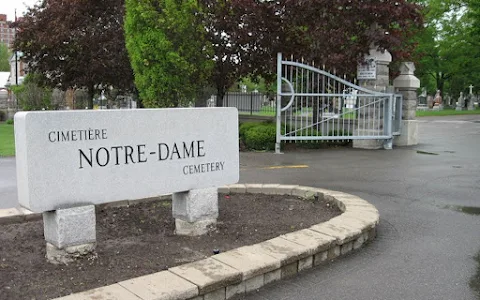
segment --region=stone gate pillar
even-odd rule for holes
[[[403,62],[400,67],[400,75],[394,79],[394,86],[396,93],[403,94],[402,114],[401,135],[395,137],[393,143],[396,146],[403,146],[418,145],[418,123],[416,120],[417,94],[417,90],[420,86],[420,80],[414,75],[415,67],[413,62]]]
[[[386,50],[380,50],[376,47],[372,47],[369,52],[369,54],[365,56],[365,61],[373,63],[375,67],[375,74],[374,78],[366,79],[361,79],[359,76],[359,86],[374,91],[387,93],[389,89],[389,65],[392,60],[391,54]],[[378,105],[377,108],[377,116],[374,115],[373,108],[367,108],[359,112],[361,118],[365,120],[366,128],[361,128],[359,124],[358,132],[355,134],[362,135],[381,135],[383,132],[383,124],[378,119]],[[384,145],[384,140],[353,140],[353,148],[368,149],[382,149]]]

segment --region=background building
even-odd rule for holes
[[[8,44],[6,45],[10,48],[11,48],[14,40],[15,35],[15,31],[14,28],[10,28],[10,26],[11,22],[7,21],[7,15],[5,14],[0,14],[0,43]]]

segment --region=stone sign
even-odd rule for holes
[[[60,209],[132,199],[152,197],[164,194],[225,185],[238,182],[239,176],[238,111],[234,108],[197,108],[193,109],[163,109],[43,112],[20,112],[15,115],[15,131],[18,197],[21,205],[35,212],[42,212]]]

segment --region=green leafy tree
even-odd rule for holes
[[[147,107],[177,107],[194,100],[206,84],[213,65],[212,61],[207,58],[211,48],[205,40],[205,29],[200,21],[199,16],[201,12],[196,0],[126,0],[126,13],[125,24],[126,44],[131,62],[135,75],[135,83],[143,103]]]
[[[449,0],[445,1],[435,0],[423,1],[425,20],[425,26],[421,33],[414,38],[418,44],[415,55],[417,62],[417,75],[430,94],[434,94],[436,89],[457,96],[461,91],[466,92],[468,87],[471,83],[480,82],[480,76],[478,72],[480,65],[479,29],[480,23],[480,4],[476,1]]]
[[[2,43],[0,43],[0,71],[3,72],[9,72],[10,70],[10,64],[9,60],[11,56],[11,53],[6,45]]]

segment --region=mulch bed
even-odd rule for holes
[[[41,220],[14,224],[0,225],[0,299],[49,299],[111,284],[124,280],[164,270],[174,266],[202,259],[211,256],[216,248],[222,252],[243,246],[253,244],[290,232],[302,229],[327,220],[341,213],[336,206],[321,199],[313,202],[290,196],[255,194],[237,194],[227,195],[219,194],[219,217],[216,229],[201,237],[174,236],[174,221],[171,210],[171,200],[161,200],[137,204],[129,207],[109,208],[97,208],[97,258],[78,260],[68,265],[53,265],[45,260],[45,241],[43,235],[43,224]]]

